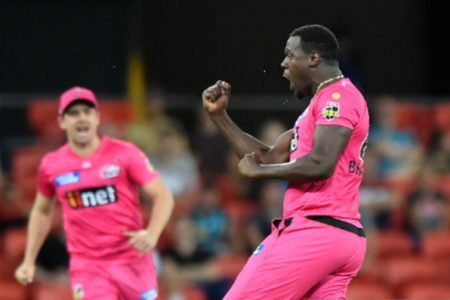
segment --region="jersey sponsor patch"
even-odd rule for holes
[[[105,165],[107,166],[103,166],[100,170],[100,175],[99,173],[100,178],[104,179],[108,179],[116,177],[120,174],[120,167],[116,165]]]
[[[153,300],[158,298],[158,292],[156,288],[153,288],[141,294],[140,300]]]
[[[73,191],[67,192],[65,196],[69,203],[70,207],[74,209],[87,208],[102,206],[110,204],[117,202],[117,194],[115,186],[101,186],[103,187],[92,188]]]
[[[334,118],[338,118],[339,116],[339,103],[330,101],[329,100],[326,104],[326,105],[322,112],[322,116],[329,121],[333,120]]]
[[[84,293],[83,288],[81,284],[75,284],[73,288],[73,295],[75,300],[79,300],[84,298]]]
[[[80,180],[80,172],[78,171],[73,171],[75,172],[66,173],[58,176],[55,180],[55,184],[58,188],[59,187],[71,184],[78,183]]]

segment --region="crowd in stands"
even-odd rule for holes
[[[143,150],[175,196],[176,206],[170,222],[163,234],[155,254],[159,274],[162,299],[173,300],[197,300],[222,299],[235,277],[259,243],[270,231],[270,220],[281,216],[285,182],[272,180],[251,182],[240,177],[237,172],[238,159],[202,110],[195,111],[196,123],[192,132],[167,109],[163,92],[149,93],[147,119],[135,122],[127,105],[100,101],[103,130],[106,134],[132,141]],[[450,102],[442,102],[433,105],[417,104],[386,95],[370,100],[371,124],[368,147],[365,156],[365,170],[361,193],[360,210],[368,241],[367,257],[363,268],[349,288],[349,299],[375,298],[380,299],[450,299],[450,205]],[[28,121],[36,136],[34,144],[17,149],[10,154],[11,168],[0,171],[0,291],[8,290],[12,296],[6,299],[59,300],[70,299],[67,272],[67,256],[59,211],[54,212],[55,220],[50,235],[41,252],[36,282],[25,289],[12,281],[13,270],[21,258],[25,242],[25,226],[35,193],[37,167],[43,154],[63,143],[64,136],[56,126],[56,101],[34,101],[28,108]],[[261,122],[257,135],[263,141],[271,145],[293,120],[268,119]],[[141,199],[146,205],[143,211],[144,219],[149,217],[150,200]]]

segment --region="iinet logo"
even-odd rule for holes
[[[87,208],[106,205],[117,202],[117,195],[116,190],[114,186],[102,186],[104,187],[93,188],[67,192],[66,197],[68,200],[70,207],[75,209],[82,208]]]

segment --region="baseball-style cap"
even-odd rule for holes
[[[95,94],[90,90],[86,88],[85,88],[77,86],[71,88],[66,91],[60,96],[58,112],[59,115],[62,115],[69,106],[71,104],[76,101],[80,100],[89,102],[90,103],[97,109],[98,109],[98,103]]]

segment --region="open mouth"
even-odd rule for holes
[[[76,132],[82,134],[88,133],[89,129],[89,126],[85,125],[80,125],[76,127]]]

